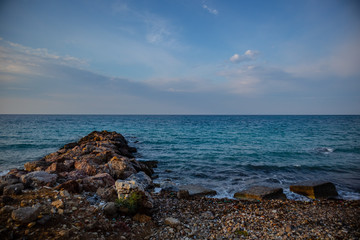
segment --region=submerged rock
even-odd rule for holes
[[[188,191],[190,197],[191,196],[205,196],[209,195],[212,196],[217,194],[218,193],[214,190],[206,188],[200,185],[192,184],[188,184],[190,185],[183,185],[179,187],[179,190],[184,190]]]
[[[291,191],[298,194],[303,195],[312,199],[322,199],[333,198],[338,196],[338,193],[334,184],[330,182],[320,181],[306,181],[304,182],[295,184],[290,186],[290,191]]]
[[[274,188],[262,186],[254,186],[250,188],[234,194],[234,198],[236,198],[246,200],[263,200],[278,199],[285,200],[287,196],[283,193],[283,189],[281,188]]]

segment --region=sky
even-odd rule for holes
[[[271,0],[138,0],[0,0],[0,114],[360,114],[360,2],[355,0]]]

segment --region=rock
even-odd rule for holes
[[[154,187],[152,180],[149,176],[142,171],[132,175],[125,180],[132,180],[142,185],[142,187],[146,190]]]
[[[37,219],[37,223],[42,224],[40,225],[45,225],[51,218],[51,216],[49,215],[43,215],[38,221]]]
[[[25,170],[29,172],[36,171],[38,171],[45,170],[49,165],[50,164],[43,159],[40,160],[34,161],[25,163],[24,166]]]
[[[135,169],[130,162],[130,160],[124,157],[118,157],[116,156],[112,158],[106,165],[109,170],[111,176],[115,179],[125,179],[132,175],[132,174],[136,174],[136,170]]]
[[[51,205],[57,208],[63,208],[64,206],[64,202],[61,200],[57,200],[53,202],[52,201]]]
[[[306,181],[304,182],[295,184],[290,186],[290,191],[314,199],[324,199],[331,198],[339,196],[338,195],[336,188],[334,184],[330,182],[320,181]]]
[[[97,189],[96,194],[101,197],[101,199],[105,200],[106,201],[115,201],[117,198],[117,191],[116,191],[114,186],[110,186],[112,187],[103,188],[101,187]]]
[[[85,178],[82,181],[83,186],[83,190],[87,191],[96,192],[98,188],[103,187],[107,187],[112,186],[115,184],[115,180],[107,173],[99,173],[97,175]]]
[[[180,199],[188,199],[190,196],[189,191],[185,190],[179,190],[177,193],[177,197]]]
[[[217,194],[216,191],[206,188],[200,185],[192,184],[188,184],[190,185],[183,185],[179,187],[179,190],[186,190],[188,191],[190,196],[202,196],[211,195],[215,195]]]
[[[140,195],[140,199],[139,206],[140,209],[149,209],[153,208],[153,200],[150,194],[146,191],[144,189],[141,184],[138,183],[133,180],[128,180],[130,181],[124,180],[118,180],[115,182],[115,186],[118,194],[118,198],[121,199],[126,199],[133,193]]]
[[[171,217],[169,217],[165,219],[164,222],[166,225],[172,226],[176,226],[180,224],[180,221],[178,219]]]
[[[35,171],[22,176],[21,177],[21,181],[27,186],[37,187],[46,185],[47,186],[51,186],[55,184],[57,177],[57,175],[55,174],[51,174],[44,171]]]
[[[66,190],[61,190],[60,192],[60,196],[64,198],[70,198],[71,197],[70,193]]]
[[[25,224],[32,222],[36,220],[38,215],[39,215],[40,210],[40,206],[36,206],[34,207],[26,207],[17,209],[12,212],[11,216],[13,220]]]
[[[174,183],[170,181],[163,181],[165,182],[161,182],[160,185],[161,191],[172,192],[177,192],[179,191],[179,187]]]
[[[16,208],[12,206],[7,205],[5,206],[0,209],[0,215],[9,213],[16,209]]]
[[[70,180],[68,181],[63,183],[59,185],[54,188],[56,190],[65,190],[72,193],[79,193],[80,191],[80,187],[78,182],[74,180]]]
[[[83,161],[75,161],[74,165],[76,169],[85,173],[86,175],[91,176],[95,175],[97,171],[96,170],[95,166],[89,162]]]
[[[133,217],[133,221],[134,220],[141,223],[146,223],[151,221],[151,217],[144,214],[140,214],[138,213]]]
[[[274,188],[262,186],[255,186],[240,192],[238,192],[234,194],[234,198],[242,199],[247,200],[263,200],[278,199],[285,200],[287,196],[283,193],[283,189],[281,188]]]
[[[5,195],[4,196],[0,196],[0,203],[6,205],[13,203],[14,203],[14,199],[12,197]]]
[[[105,215],[109,217],[115,217],[117,214],[117,210],[118,210],[115,203],[113,202],[108,202],[105,206],[103,210]]]
[[[3,191],[3,195],[11,195],[15,194],[17,195],[22,193],[22,190],[24,190],[24,185],[21,183],[16,183],[18,184],[9,185],[5,187],[4,187]]]

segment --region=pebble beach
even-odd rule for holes
[[[186,186],[178,187],[169,183],[159,191],[154,191],[156,186],[151,177],[158,162],[143,162],[135,160],[132,153],[136,152],[135,148],[128,146],[127,142],[121,134],[105,131],[99,132],[95,131],[75,142],[67,144],[56,152],[52,153],[37,161],[25,163],[24,169],[14,169],[0,178],[0,239],[7,239],[218,239],[360,239],[360,201],[337,198],[311,199],[307,201],[298,201],[285,199],[281,189],[253,200],[214,198],[206,196],[215,192],[205,188],[192,186],[186,190]],[[259,188],[264,193],[268,188]],[[199,188],[201,192],[194,194]]]

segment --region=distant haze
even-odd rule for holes
[[[360,2],[355,0],[298,0],[268,1],[250,0],[246,1],[230,0],[138,0],[80,1],[57,0],[49,1],[1,0],[0,5],[0,113],[83,114],[360,114]]]

